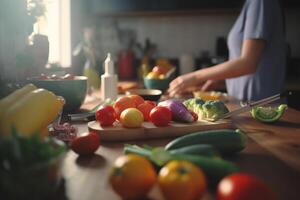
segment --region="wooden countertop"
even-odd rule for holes
[[[293,109],[288,109],[281,120],[273,124],[264,124],[256,121],[247,113],[234,117],[233,122],[236,127],[241,129],[246,132],[249,139],[246,149],[240,153],[228,159],[240,166],[242,171],[256,175],[268,183],[275,193],[279,200],[296,200],[300,199],[300,194],[299,190],[300,182],[300,112]],[[109,171],[115,159],[122,154],[123,143],[102,143],[100,147],[94,155],[89,157],[80,157],[73,152],[69,151],[64,161],[63,168],[64,183],[56,199],[60,199],[81,200],[93,200],[97,199],[116,200],[120,199],[113,191],[110,187],[107,181]],[[172,139],[160,139],[158,140],[130,142],[129,143],[138,145],[147,144],[153,146],[162,146]],[[149,194],[149,200],[163,200],[158,188],[155,186]],[[86,123],[76,123],[80,134],[87,131],[87,127]],[[207,194],[202,200],[214,199],[212,194]],[[230,109],[236,107],[236,104],[228,104]]]

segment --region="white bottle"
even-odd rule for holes
[[[105,73],[102,75],[101,76],[101,96],[102,100],[105,100],[109,98],[111,100],[116,100],[117,98],[118,93],[117,86],[118,78],[114,71],[114,63],[111,57],[111,54],[109,53],[108,52],[107,57],[104,62]]]

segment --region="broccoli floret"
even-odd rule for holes
[[[198,119],[202,120],[213,121],[217,120],[220,117],[224,114],[230,111],[228,109],[226,106],[222,101],[218,100],[211,100],[205,101],[199,98],[193,98],[185,101],[184,100],[184,105],[190,110],[191,110],[197,114],[198,115]]]
[[[202,106],[205,102],[205,101],[199,98],[193,98],[189,99],[183,102],[184,105],[189,109],[195,112],[195,109],[199,108],[197,107],[202,107]]]
[[[222,101],[218,100],[208,100],[210,101],[206,101],[202,106],[202,116],[197,115],[199,116],[197,117],[201,117],[203,119],[210,121],[214,121],[216,120],[223,115],[228,112],[229,112],[228,108],[226,106]]]

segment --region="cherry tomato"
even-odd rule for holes
[[[106,106],[101,106],[96,112],[96,119],[100,124],[102,126],[111,126],[115,121],[117,116],[115,111],[113,107],[109,105],[104,105]]]
[[[237,173],[230,175],[222,179],[218,185],[217,190],[217,199],[220,200],[274,200],[274,196],[271,191],[265,183],[256,177],[255,176],[243,173]]]
[[[145,101],[145,102],[137,106],[137,109],[141,111],[144,117],[144,121],[149,121],[150,119],[150,115],[149,117],[151,110],[156,106],[151,103],[148,102],[150,101]]]
[[[183,161],[173,160],[168,163],[160,170],[158,178],[158,183],[161,190],[166,200],[192,200],[199,199],[203,196],[206,191],[207,186],[206,185],[206,179],[204,174],[200,168],[191,163],[187,161]]]
[[[196,121],[198,120],[198,116],[194,111],[190,110],[189,111],[193,117],[193,120]]]
[[[114,106],[113,106],[117,115],[118,120],[119,119],[122,112],[124,110],[128,108],[136,108],[136,105],[134,101],[130,98],[126,96],[125,96],[118,98],[114,104]]]
[[[150,113],[150,119],[153,124],[157,126],[167,126],[170,122],[172,118],[172,114],[170,110],[170,109],[160,106],[156,106],[158,107],[153,108]]]
[[[100,144],[100,138],[98,134],[94,132],[90,132],[86,134],[78,137],[71,141],[71,145],[70,146],[72,150],[76,153],[80,155],[87,155],[92,154],[99,148]]]
[[[127,96],[132,99],[134,102],[136,106],[136,107],[141,104],[145,102],[144,101],[143,97],[142,97],[138,95],[133,95],[135,94]]]
[[[133,154],[129,154],[127,155],[123,155],[117,158],[114,163],[113,167],[109,176],[109,181],[114,191],[124,199],[139,199],[147,194],[154,185],[156,181],[157,177],[156,173],[152,165],[148,160],[143,157]]]

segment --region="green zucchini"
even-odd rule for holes
[[[172,153],[162,148],[154,148],[151,150],[140,147],[136,145],[125,145],[124,150],[125,155],[130,153],[137,154],[146,158],[154,163],[156,167],[160,168],[170,161],[173,160],[183,160],[188,161],[193,163],[202,169],[208,178],[210,183],[216,183],[225,176],[235,172],[239,171],[239,167],[234,164],[234,163],[224,160],[220,158],[215,158],[207,157],[200,155],[194,155],[178,153]]]
[[[171,150],[179,148],[197,144],[209,144],[213,146],[222,154],[236,153],[244,149],[246,145],[247,139],[246,135],[241,131],[238,129],[234,130],[230,129],[221,129],[219,130],[212,130],[206,131],[196,132],[176,138],[167,144],[165,148],[167,150]]]
[[[206,144],[194,144],[196,145],[192,145],[179,148],[170,150],[168,151],[172,154],[182,154],[199,155],[209,157],[220,157],[220,155],[218,151],[212,145]]]

